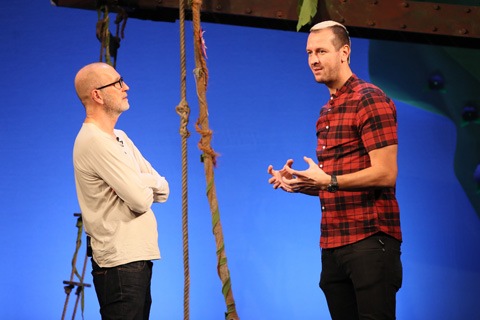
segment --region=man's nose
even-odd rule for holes
[[[310,63],[311,65],[315,65],[319,63],[319,59],[317,54],[312,54],[310,58]]]

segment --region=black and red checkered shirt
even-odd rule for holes
[[[328,103],[322,107],[319,118],[316,124],[317,134],[317,151],[318,165],[328,174],[341,175],[359,171],[371,166],[368,153],[372,150],[398,143],[396,111],[394,103],[384,92],[377,87],[360,79],[356,75],[352,75],[344,85],[333,95]],[[322,209],[320,247],[325,248],[333,248],[356,242],[378,232],[384,232],[401,241],[401,233],[398,203],[395,196],[395,188],[369,188],[358,190],[339,190],[334,193],[323,191],[319,193]]]

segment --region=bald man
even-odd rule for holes
[[[396,109],[392,100],[379,88],[358,78],[352,71],[349,64],[351,44],[347,28],[336,21],[324,21],[313,26],[308,37],[306,49],[309,65],[316,81],[326,86],[330,94],[330,100],[321,108],[315,129],[317,139],[316,162],[304,156],[308,169],[300,171],[292,168],[293,160],[288,160],[280,171],[269,166],[268,171],[272,176],[269,181],[275,189],[279,188],[289,192],[318,196],[321,202],[321,233],[320,240],[322,268],[319,284],[324,293],[333,320],[356,319],[383,320],[396,318],[396,294],[402,283],[400,212],[395,193],[397,173],[397,126]]]
[[[150,292],[153,260],[160,259],[156,219],[151,208],[153,202],[165,202],[169,194],[169,183],[152,167],[124,132],[115,128],[119,116],[130,107],[127,97],[128,86],[114,68],[104,63],[92,63],[79,70],[74,81],[76,92],[85,109],[86,117],[74,143],[73,158],[77,195],[86,234],[91,238],[92,256],[92,274],[102,319],[148,319],[152,300]]]

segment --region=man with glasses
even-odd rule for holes
[[[148,319],[152,300],[150,291],[153,261],[160,258],[156,219],[151,208],[152,202],[165,202],[169,194],[169,186],[165,178],[159,175],[124,132],[114,128],[120,115],[130,107],[127,97],[128,86],[114,68],[104,63],[92,63],[82,68],[77,74],[74,81],[76,92],[86,111],[86,117],[76,138],[73,153],[73,159],[77,194],[85,230],[91,240],[93,279],[102,319]]]

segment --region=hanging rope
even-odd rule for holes
[[[208,81],[208,70],[206,66],[205,55],[205,47],[203,39],[203,34],[200,24],[200,11],[202,4],[202,0],[193,0],[192,5],[192,16],[194,31],[194,40],[195,68],[194,72],[196,83],[197,94],[199,102],[199,117],[196,123],[196,130],[200,133],[201,137],[198,146],[203,153],[202,157],[204,165],[207,182],[207,197],[209,201],[212,218],[213,233],[215,237],[217,258],[217,271],[222,283],[222,292],[224,296],[227,308],[225,315],[225,319],[230,320],[238,320],[231,284],[230,274],[228,268],[222,229],[214,179],[214,166],[216,166],[216,154],[211,145],[212,132],[209,128],[208,111],[208,107],[206,99],[206,92]]]
[[[96,34],[97,38],[101,43],[100,50],[100,54],[99,61],[103,63],[103,57],[105,57],[105,62],[110,65],[112,65],[111,59],[110,48],[110,42],[109,19],[109,15],[108,6],[104,5],[97,8],[97,12],[98,18],[96,26]],[[101,16],[103,12],[103,17]]]
[[[114,58],[114,62],[113,67],[116,68],[116,64],[118,57],[118,48],[120,47],[120,43],[121,39],[124,39],[124,33],[128,16],[127,12],[121,6],[117,9],[119,10],[116,17],[115,21],[116,27],[116,34],[114,38],[113,36],[114,43],[112,47],[112,51],[113,51],[112,55]]]
[[[121,7],[117,7],[118,12],[114,23],[116,24],[116,34],[114,37],[109,29],[109,7],[106,5],[102,5],[97,8],[98,19],[96,26],[96,35],[101,44],[99,61],[102,62],[104,57],[106,63],[116,68],[118,49],[120,46],[120,42],[124,37],[124,32],[128,16],[125,10]]]
[[[184,276],[184,320],[189,320],[189,289],[190,285],[189,264],[188,235],[188,176],[187,141],[190,134],[187,127],[188,126],[190,110],[186,98],[186,68],[185,45],[185,0],[179,0],[180,34],[180,56],[181,72],[180,76],[181,88],[181,100],[179,104],[176,108],[176,111],[180,117],[180,131],[182,151],[182,222],[183,244]]]

